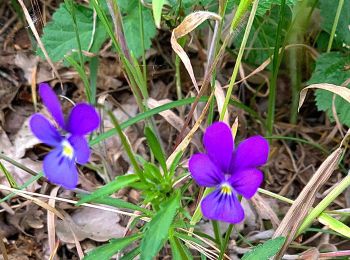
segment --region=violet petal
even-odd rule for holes
[[[78,180],[78,174],[74,160],[62,155],[62,147],[58,147],[51,151],[45,158],[43,163],[43,167],[44,173],[48,180],[58,185],[62,185],[65,189],[73,189],[77,186]]]
[[[205,154],[193,154],[189,161],[189,169],[191,174],[193,178],[200,186],[211,187],[218,185],[225,179],[224,175],[219,168],[215,165],[213,163],[209,157]]]
[[[231,159],[234,147],[232,134],[230,129],[228,125],[222,122],[216,122],[207,128],[203,138],[203,142],[206,150],[208,154],[211,159],[224,173],[228,172]]]
[[[73,135],[69,137],[68,140],[74,149],[74,154],[76,158],[76,162],[77,162],[80,164],[84,164],[88,162],[90,155],[90,149],[85,137],[81,136]]]
[[[85,135],[94,130],[99,126],[100,119],[94,107],[88,104],[84,103],[80,103],[73,107],[69,116],[68,121],[67,127],[67,131],[74,135]]]
[[[263,165],[267,162],[269,151],[269,145],[266,139],[261,136],[254,136],[249,138],[248,138],[239,144],[234,153],[233,158],[231,162],[230,171],[231,174],[236,171],[243,169],[255,168]]]
[[[230,194],[232,195],[223,194],[220,189],[216,189],[211,193],[204,198],[201,203],[201,209],[204,216],[209,219],[214,220],[226,222],[234,224],[241,222],[244,218],[244,212],[242,207],[238,199],[234,193]]]
[[[48,83],[40,83],[39,86],[39,93],[41,97],[44,104],[55,120],[62,129],[65,129],[65,125],[64,118],[59,100],[57,96]]]
[[[228,181],[234,189],[236,191],[247,199],[250,199],[257,191],[263,181],[263,174],[260,170],[253,168],[249,169],[246,169],[237,171],[232,174],[232,175],[228,180]]]
[[[38,113],[32,116],[29,123],[31,130],[36,137],[43,142],[51,146],[58,146],[61,142],[63,139],[55,127],[42,115]]]

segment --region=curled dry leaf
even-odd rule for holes
[[[172,47],[175,52],[180,58],[184,64],[184,65],[190,76],[193,84],[197,91],[199,93],[199,88],[196,80],[194,74],[192,66],[189,58],[183,48],[178,44],[177,39],[178,39],[186,35],[192,31],[205,21],[209,19],[213,19],[217,23],[221,20],[220,16],[214,13],[206,11],[200,11],[189,14],[191,15],[186,16],[182,23],[177,27],[173,31],[171,37],[171,43]]]
[[[338,95],[346,100],[350,103],[350,89],[349,89],[345,87],[335,85],[333,84],[323,83],[321,84],[313,84],[301,90],[300,95],[299,104],[299,108],[297,109],[300,109],[306,97],[306,95],[309,89],[321,89],[326,90]]]

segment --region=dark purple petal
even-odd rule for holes
[[[201,208],[203,215],[207,218],[212,220],[216,220],[230,223],[235,224],[241,222],[244,218],[244,212],[242,207],[238,199],[234,193],[230,195],[222,193],[220,189],[216,189],[211,193],[204,198],[201,203]]]
[[[35,136],[43,142],[51,146],[58,146],[61,142],[63,139],[57,130],[43,115],[39,114],[34,114],[31,118],[29,123],[31,130]]]
[[[41,97],[44,104],[55,120],[62,129],[65,129],[65,125],[64,118],[59,100],[55,93],[52,89],[48,83],[40,83],[39,86],[39,93]]]
[[[70,137],[69,136],[68,140],[74,149],[74,153],[76,160],[79,164],[84,164],[88,162],[90,154],[90,149],[88,144],[84,136],[80,136],[74,135]]]
[[[236,171],[242,169],[255,168],[263,165],[267,162],[269,151],[269,145],[266,139],[261,136],[254,136],[245,140],[239,144],[234,153],[233,158],[231,162],[230,171],[231,174]]]
[[[62,148],[58,147],[50,152],[44,159],[43,167],[44,173],[48,180],[58,185],[62,185],[65,189],[73,189],[77,186],[78,180],[78,174],[74,160],[62,155]]]
[[[236,191],[247,199],[250,199],[257,191],[263,181],[263,174],[260,170],[253,168],[249,169],[246,169],[237,171],[232,174],[232,175],[228,180],[228,181],[234,189]]]
[[[203,142],[206,150],[208,154],[211,159],[224,173],[228,173],[230,163],[234,147],[232,133],[228,125],[222,122],[216,122],[207,128],[203,138]]]
[[[189,161],[189,169],[191,174],[193,178],[200,186],[211,187],[218,185],[223,181],[225,177],[223,173],[221,171],[216,165],[214,165],[210,158],[205,154],[193,154]]]
[[[94,130],[99,126],[100,119],[94,107],[88,104],[84,103],[80,103],[73,107],[69,116],[68,121],[67,127],[67,131],[73,134],[74,135],[85,135]]]

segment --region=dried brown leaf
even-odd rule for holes
[[[175,52],[180,58],[184,64],[184,65],[190,76],[193,84],[197,91],[199,93],[199,88],[196,80],[194,74],[192,66],[189,58],[183,48],[178,44],[177,39],[178,39],[186,35],[192,31],[205,21],[209,19],[213,19],[218,23],[221,19],[221,17],[214,13],[206,11],[198,11],[191,14],[185,17],[181,24],[173,30],[171,37],[171,43],[172,47]]]

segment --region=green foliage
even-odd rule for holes
[[[165,0],[153,0],[152,3],[153,14],[156,26],[157,26],[159,29],[160,25],[162,10],[163,6],[165,2]]]
[[[110,195],[125,187],[129,186],[129,185],[138,181],[139,177],[135,174],[130,174],[128,175],[124,175],[116,177],[115,180],[111,181],[111,182],[98,189],[92,193],[83,197],[77,204],[78,205],[99,199]]]
[[[338,24],[336,29],[335,40],[339,41],[349,46],[350,44],[350,33],[349,29],[350,19],[350,0],[345,0],[340,15]],[[331,33],[332,28],[338,5],[338,1],[320,0],[320,11],[322,19],[321,28],[328,33]]]
[[[338,52],[333,52],[329,53],[326,53],[319,56],[316,62],[316,67],[308,84],[325,83],[329,83],[337,85],[343,84],[350,76],[350,72],[349,68],[350,64],[350,60],[349,56],[342,54]],[[323,90],[316,90],[316,104],[319,110],[327,112],[327,116],[328,115],[332,121],[333,119],[332,105],[333,101],[333,93]],[[345,125],[350,126],[350,119],[349,115],[350,111],[350,104],[339,96],[335,95],[335,106],[339,120]]]
[[[162,148],[156,136],[153,132],[149,127],[146,127],[144,133],[147,139],[148,144],[153,154],[157,160],[160,164],[165,174],[167,173],[167,169],[165,156]]]
[[[276,37],[277,27],[279,15],[279,7],[274,5],[267,16],[261,17],[257,16],[254,21],[251,30],[248,40],[247,46],[248,50],[245,51],[243,58],[246,61],[257,66],[261,65],[263,62],[273,55],[273,49],[276,41]],[[289,8],[288,8],[284,22],[282,26],[282,30],[281,34],[283,40],[286,34],[286,31],[291,21],[292,14]],[[234,40],[235,46],[240,46],[241,42],[243,38],[244,30],[242,30]],[[272,65],[270,64],[269,69]]]
[[[174,236],[170,236],[169,239],[172,251],[172,259],[176,260],[181,259],[185,260],[192,259],[193,259],[193,256],[191,254],[191,253],[187,247],[183,244],[181,240]]]
[[[141,260],[150,260],[154,258],[158,253],[166,241],[168,237],[170,228],[175,216],[177,211],[180,206],[180,193],[175,193],[170,199],[162,204],[160,209],[152,219],[149,223],[146,224],[146,230],[144,234],[143,238],[141,242]]]
[[[129,202],[125,201],[121,199],[109,197],[105,197],[101,198],[97,198],[92,201],[95,203],[102,204],[112,206],[116,208],[123,209],[129,209],[133,211],[139,211],[144,213],[148,215],[151,215],[152,213],[151,211],[147,209],[136,205]],[[82,196],[77,196],[83,198],[86,196],[86,195]]]
[[[281,4],[281,0],[260,0],[259,3],[258,8],[256,14],[259,16],[264,16],[266,13],[267,12],[271,10],[274,5],[279,5]],[[286,5],[289,5],[287,6],[292,7],[296,2],[296,0],[286,0]]]
[[[283,245],[285,241],[285,237],[279,237],[267,241],[263,244],[261,244],[253,248],[254,249],[245,254],[242,258],[242,260],[267,260],[269,259],[277,253]]]
[[[113,239],[109,241],[109,243],[98,247],[89,252],[83,259],[86,260],[93,260],[97,259],[102,260],[108,260],[114,255],[127,246],[133,242],[141,238],[142,234],[137,234],[126,237],[117,239]]]
[[[129,0],[128,5],[121,9],[123,16],[123,26],[124,32],[128,47],[131,53],[137,58],[142,55],[142,43],[140,26],[139,19],[140,19],[138,7],[138,0]],[[149,49],[152,43],[151,39],[155,36],[157,32],[152,15],[151,11],[143,7],[142,8],[142,15],[144,31],[144,45],[146,50]]]
[[[61,4],[53,15],[52,20],[44,28],[42,39],[42,41],[50,57],[54,62],[62,60],[66,54],[71,56],[72,50],[78,50],[78,45],[74,28],[72,25],[73,21],[70,13],[65,4]],[[107,35],[100,22],[97,20],[95,33],[93,35],[93,9],[80,5],[74,5],[79,36],[81,43],[82,50],[97,53],[101,46],[106,39]],[[38,48],[38,55],[45,58],[41,50]],[[89,50],[89,47],[93,37],[93,44]],[[76,60],[78,55],[73,55]]]
[[[71,55],[75,60],[79,59],[76,53],[72,54],[72,50],[78,50],[78,45],[74,28],[72,25],[73,21],[70,13],[65,4],[61,4],[59,8],[54,12],[52,20],[44,28],[42,41],[50,57],[54,62],[62,60],[65,55]],[[85,6],[74,4],[78,32],[82,50],[97,53],[107,38],[107,34],[101,22],[97,19],[95,31],[93,28],[93,10]],[[137,58],[142,55],[141,35],[140,31],[139,20],[138,4],[137,0],[127,1],[118,1],[123,14],[123,27],[127,44],[131,52]],[[146,50],[151,47],[151,40],[156,34],[156,30],[152,15],[150,10],[142,8],[143,21],[144,25],[144,41]],[[45,59],[42,51],[38,49],[38,55]],[[89,45],[93,39],[93,45]]]

